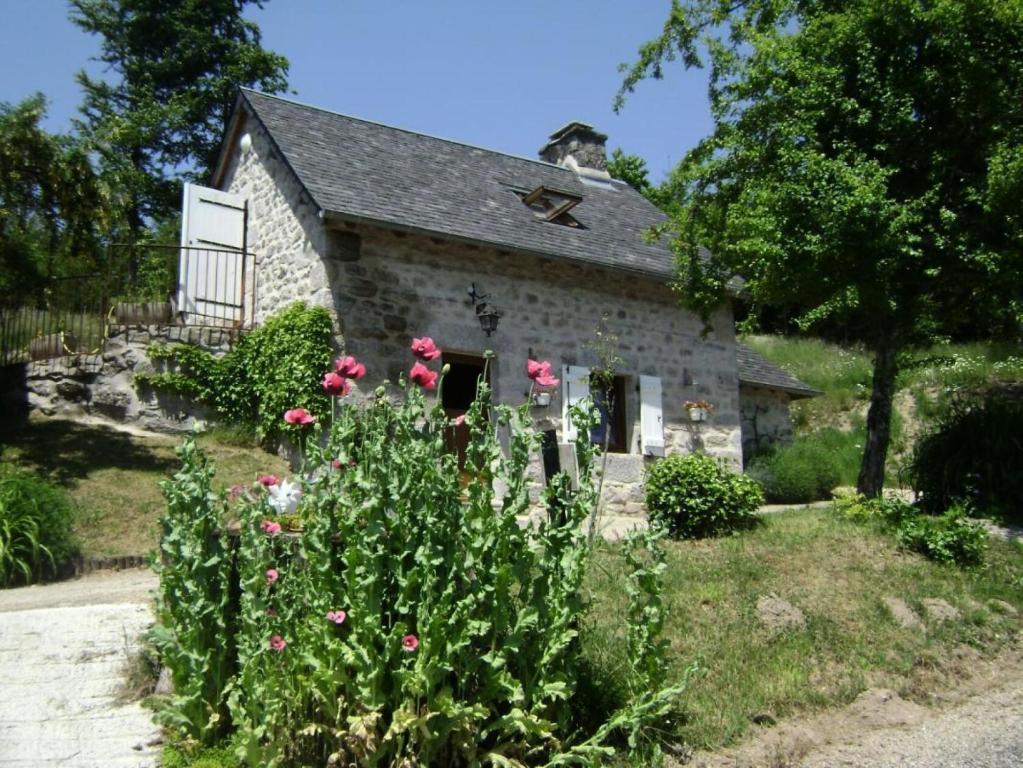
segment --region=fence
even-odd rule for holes
[[[155,245],[120,245],[109,248],[106,272],[53,278],[30,295],[0,297],[0,365],[99,353],[111,324],[136,324],[153,325],[184,324],[239,329],[251,326],[256,285],[253,254],[222,249]]]

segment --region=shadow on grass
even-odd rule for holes
[[[7,464],[15,457],[19,464],[33,466],[59,483],[67,485],[84,478],[99,470],[111,468],[157,472],[166,474],[176,469],[179,463],[171,447],[155,450],[132,436],[104,426],[81,424],[70,420],[56,419],[43,421],[33,419],[14,427],[5,424],[0,429],[0,457]]]

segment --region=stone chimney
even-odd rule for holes
[[[539,151],[540,158],[551,163],[571,168],[576,171],[584,170],[595,171],[602,176],[607,174],[607,161],[605,144],[607,136],[598,132],[590,125],[577,121],[573,121],[554,132],[546,143]]]

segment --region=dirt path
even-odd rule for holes
[[[848,707],[790,721],[754,733],[746,742],[732,749],[696,755],[690,764],[700,768],[1015,768],[1023,764],[1023,647],[1018,637],[1016,643],[993,659],[977,660],[971,675],[956,686],[933,696],[934,707],[905,700],[890,690],[872,689],[864,692]]]
[[[98,573],[70,582],[0,591],[0,717],[0,766],[7,768],[66,766],[85,768],[148,768],[156,764],[158,729],[152,724],[151,713],[136,703],[122,703],[117,700],[129,656],[137,649],[140,635],[153,622],[150,593],[157,583],[152,573],[144,569],[119,572]]]

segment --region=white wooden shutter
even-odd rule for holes
[[[245,200],[242,196],[196,185],[185,183],[183,198],[181,245],[179,265],[178,309],[194,319],[205,320],[212,319],[231,324],[238,324],[243,318],[243,293],[246,210]]]
[[[589,396],[589,379],[590,369],[580,366],[565,366],[562,371],[562,402],[564,442],[574,441],[576,437],[576,430],[572,422],[569,410],[570,406],[575,404]]]
[[[663,430],[662,395],[661,380],[657,377],[640,375],[640,399],[641,443],[643,455],[665,456],[665,450]]]

